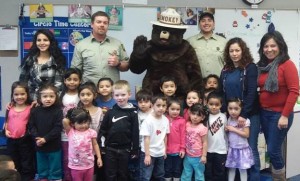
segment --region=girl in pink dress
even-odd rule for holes
[[[68,111],[67,116],[63,121],[65,130],[68,137],[69,143],[69,161],[68,166],[71,170],[72,181],[89,181],[93,180],[94,166],[94,153],[96,154],[97,162],[97,166],[100,167],[102,166],[102,161],[99,146],[97,142],[97,133],[94,129],[89,128],[91,120],[92,120],[89,112],[82,108],[73,108]]]

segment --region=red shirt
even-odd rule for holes
[[[181,152],[179,151],[185,152],[185,138],[186,126],[186,122],[184,118],[180,116],[177,117],[172,120],[171,119],[168,114],[167,117],[169,121],[170,128],[170,132],[171,133],[167,134],[167,154],[175,154]]]
[[[279,90],[276,92],[271,92],[264,90],[264,85],[268,75],[268,71],[267,73],[261,73],[259,76],[258,81],[258,85],[260,89],[260,94],[259,98],[261,107],[267,109],[269,109],[276,112],[281,112],[282,115],[288,117],[291,112],[292,112],[298,96],[299,94],[299,80],[298,73],[296,67],[292,61],[291,60],[287,60],[287,61],[283,63],[278,66],[278,82]]]
[[[28,122],[31,108],[31,107],[29,104],[24,110],[19,112],[14,109],[16,108],[12,107],[9,111],[8,116],[7,130],[9,130],[11,134],[11,138],[16,138],[14,139],[20,138],[24,136],[26,131],[26,127]]]

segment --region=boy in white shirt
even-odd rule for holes
[[[142,89],[137,92],[135,97],[138,105],[138,113],[139,129],[141,129],[141,125],[151,112],[151,105],[152,93],[146,90]],[[141,180],[140,175],[140,169],[141,171],[140,162],[140,158],[139,157],[135,158],[129,159],[129,163],[128,167],[129,173],[129,180],[134,181],[139,181]],[[141,149],[141,144],[144,137],[140,135],[139,138],[139,153]]]
[[[212,181],[226,181],[226,172],[225,165],[227,154],[227,139],[226,135],[225,128],[227,124],[227,118],[225,114],[221,113],[220,108],[221,110],[222,104],[222,96],[214,91],[209,93],[207,97],[207,105],[210,111],[208,123],[208,140],[207,161],[205,171],[205,180]]]
[[[140,132],[140,135],[144,137],[141,144],[141,155],[140,153],[141,171],[140,175],[142,181],[150,181],[151,177],[155,180],[164,180],[164,160],[166,156],[166,152],[167,136],[166,136],[169,132],[169,122],[167,118],[166,118],[164,114],[166,110],[167,106],[167,97],[160,95],[155,95],[152,99],[152,107],[153,111],[149,115],[142,124]]]

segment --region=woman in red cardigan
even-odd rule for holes
[[[265,34],[261,40],[259,50],[260,60],[258,63],[259,70],[258,85],[260,89],[260,94],[259,98],[261,106],[261,124],[265,137],[267,143],[268,151],[273,168],[272,171],[272,176],[274,181],[285,181],[285,164],[282,155],[281,148],[282,144],[293,121],[293,108],[299,94],[299,79],[296,67],[294,63],[289,58],[287,45],[280,32],[276,31],[272,31]]]

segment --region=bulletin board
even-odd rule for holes
[[[91,31],[90,23],[68,23],[68,17],[53,17],[53,22],[30,22],[30,17],[24,17],[24,23],[20,27],[20,36],[21,44],[20,48],[21,56],[21,61],[25,57],[32,44],[32,40],[34,35],[37,30],[42,28],[49,29],[53,32],[56,38],[61,49],[67,60],[67,66],[69,67],[71,62],[75,44],[79,41],[90,35]]]

